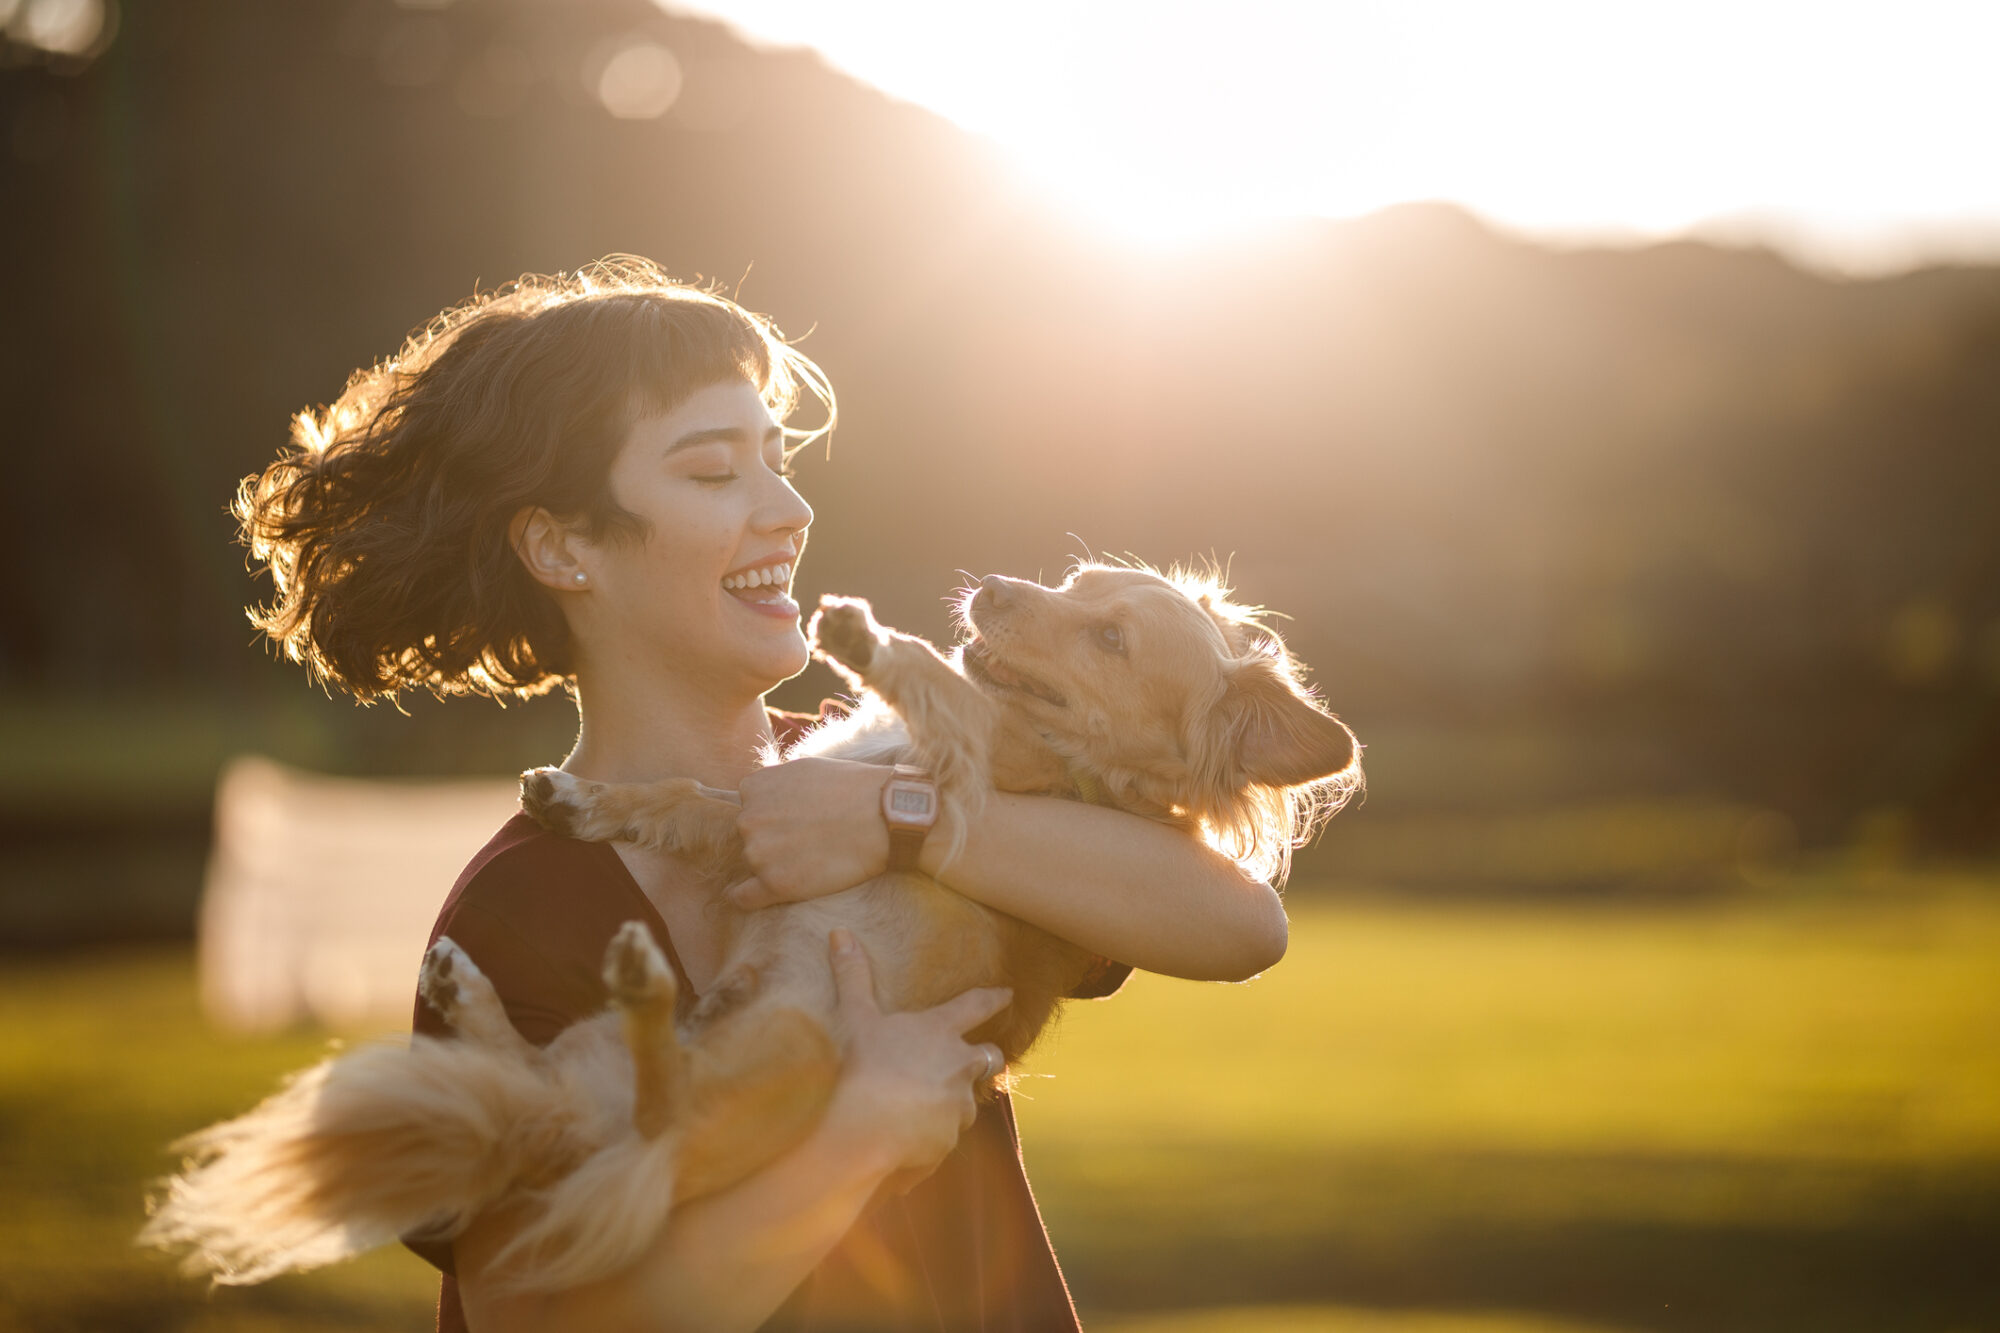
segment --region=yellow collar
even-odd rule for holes
[[[1103,806],[1109,806],[1113,804],[1108,793],[1101,782],[1091,773],[1072,764],[1069,768],[1068,775],[1076,789],[1080,799],[1087,803]]]

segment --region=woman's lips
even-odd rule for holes
[[[801,610],[785,588],[773,585],[753,588],[725,589],[729,596],[745,609],[758,614],[784,619],[797,619]]]

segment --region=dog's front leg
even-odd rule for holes
[[[583,841],[627,841],[676,853],[709,873],[723,874],[740,860],[741,846],[735,823],[741,807],[734,792],[708,787],[691,779],[675,778],[646,783],[611,784],[584,780],[557,768],[540,768],[521,775],[522,808],[539,823],[554,832]]]
[[[810,627],[815,651],[841,674],[884,700],[902,718],[919,761],[937,781],[943,798],[943,822],[955,823],[979,806],[990,787],[990,755],[1000,710],[923,640],[886,629],[875,621],[867,603],[858,599],[824,597]],[[959,829],[946,835],[955,843]]]

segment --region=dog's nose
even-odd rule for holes
[[[1016,580],[997,575],[989,575],[981,578],[981,594],[995,607],[1005,607],[1015,598],[1018,585]]]

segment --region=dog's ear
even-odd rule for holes
[[[1260,656],[1238,662],[1221,706],[1234,740],[1235,762],[1248,782],[1271,787],[1293,787],[1328,777],[1349,767],[1356,755],[1353,735],[1341,721],[1323,712],[1296,691],[1274,659]]]

